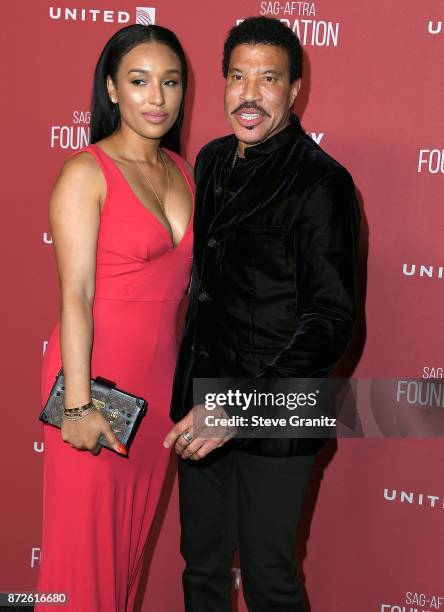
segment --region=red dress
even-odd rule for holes
[[[162,446],[163,439],[172,426],[169,416],[170,397],[177,352],[176,325],[180,303],[189,285],[192,256],[192,217],[182,239],[175,249],[167,229],[136,197],[115,162],[95,144],[82,150],[92,153],[106,177],[107,195],[101,215],[98,241],[95,297],[93,306],[94,332],[91,373],[115,381],[118,387],[148,400],[148,411],[135,435],[127,458],[105,448],[96,457],[87,451],[80,451],[62,441],[59,429],[44,424],[44,460],[43,527],[38,592],[66,592],[68,597],[67,610],[79,612],[119,612],[132,611],[142,565],[142,555],[157,506],[169,459],[169,451]],[[47,398],[61,364],[58,323],[51,336],[43,359],[41,385],[42,405]],[[181,157],[166,150],[183,175],[194,198],[194,184]],[[54,612],[54,607],[40,605],[34,609]]]

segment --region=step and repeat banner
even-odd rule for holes
[[[94,66],[105,42],[117,29],[132,23],[156,23],[174,29],[187,52],[191,75],[183,140],[186,158],[192,163],[201,145],[230,131],[223,114],[222,47],[227,30],[250,14],[278,17],[299,35],[306,55],[302,90],[295,107],[305,131],[323,148],[347,167],[354,178],[363,214],[359,284],[360,318],[353,341],[337,375],[362,378],[417,378],[426,386],[431,379],[444,376],[442,300],[444,269],[442,239],[444,228],[444,84],[442,73],[444,45],[443,0],[355,0],[278,1],[240,0],[154,0],[146,7],[129,0],[37,1],[3,4],[2,63],[2,153],[3,289],[2,293],[3,337],[2,475],[0,591],[32,591],[36,586],[40,549],[42,462],[44,451],[40,413],[40,360],[59,313],[59,291],[46,205],[52,185],[67,155],[89,143],[89,104]],[[444,610],[443,550],[444,546],[444,442],[441,438],[394,439],[342,439],[326,448],[318,464],[306,505],[299,557],[312,612],[403,612]],[[180,612],[182,608],[177,486],[173,463],[148,548],[140,604],[143,611]],[[245,611],[240,573],[234,560],[233,582],[238,611]],[[379,405],[380,413],[391,406]]]

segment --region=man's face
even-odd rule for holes
[[[288,123],[289,114],[300,87],[300,79],[290,83],[289,76],[289,63],[287,51],[282,47],[265,44],[240,44],[234,48],[231,54],[230,61],[225,87],[225,113],[239,142],[241,154],[245,147],[257,144],[275,134],[285,127]]]

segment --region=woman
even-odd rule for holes
[[[91,145],[73,155],[65,164],[50,197],[49,211],[62,295],[61,319],[52,333],[44,358],[42,373],[42,402],[46,400],[62,363],[65,377],[65,411],[90,403],[90,377],[100,376],[114,381],[121,389],[147,399],[148,411],[136,433],[128,456],[99,411],[86,411],[79,420],[64,419],[61,430],[45,424],[43,532],[38,592],[67,594],[69,610],[96,612],[133,610],[142,564],[142,555],[159,498],[170,455],[161,444],[171,425],[168,416],[171,386],[176,357],[176,325],[179,307],[189,283],[192,254],[192,220],[194,185],[189,165],[179,156],[179,132],[183,119],[187,74],[184,52],[174,34],[163,27],[135,25],[120,29],[107,43],[97,64],[94,83]],[[100,448],[96,441],[104,432],[116,452]]]

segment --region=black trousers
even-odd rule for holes
[[[265,457],[255,455],[229,447],[229,442],[227,447],[221,447],[202,460],[196,461],[178,459],[181,529],[181,551],[186,563],[183,579],[186,612],[231,612],[232,564],[235,549],[239,548],[241,576],[245,601],[250,612],[304,612],[303,593],[296,575],[295,549],[299,516],[309,477],[316,455],[305,455],[290,457]]]

